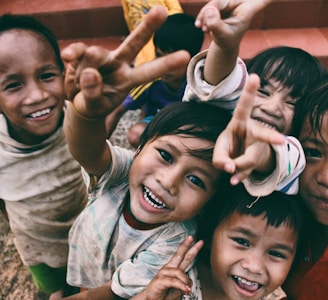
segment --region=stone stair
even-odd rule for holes
[[[88,44],[97,44],[112,49],[116,48],[127,35],[128,30],[125,24],[120,0],[1,0],[0,7],[0,14],[9,13],[34,15],[38,19],[51,28],[57,37],[62,47],[73,41],[83,41]],[[302,48],[318,58],[328,67],[328,0],[275,0],[254,18],[249,30],[244,37],[241,44],[240,55],[246,61],[260,51],[273,46],[284,45]],[[196,15],[200,9],[207,1],[179,0],[186,13]],[[207,48],[211,39],[208,35],[204,42],[203,49]]]

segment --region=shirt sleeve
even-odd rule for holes
[[[274,190],[293,195],[297,194],[299,186],[298,178],[305,167],[305,156],[301,144],[295,137],[287,136],[284,145],[271,145],[276,155],[276,166],[274,171],[270,175],[265,178],[260,179],[250,176],[243,181],[246,188],[249,193],[254,196],[265,196],[273,192]]]
[[[204,80],[203,72],[207,51],[207,50],[199,53],[192,58],[188,65],[187,72],[187,86],[183,97],[183,101],[210,101],[222,108],[233,111],[236,106],[239,97],[248,77],[247,69],[245,63],[239,58],[237,59],[236,64],[233,70],[225,79],[215,86],[208,83]]]

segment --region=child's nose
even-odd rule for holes
[[[327,188],[328,188],[328,158],[324,160],[320,166],[320,167],[317,173],[316,172],[317,181],[319,184]]]
[[[260,275],[264,273],[264,261],[262,255],[261,255],[257,253],[251,253],[253,254],[248,254],[247,256],[241,263],[242,268],[247,270],[250,273]]]
[[[26,97],[25,104],[32,104],[43,101],[47,96],[47,92],[38,84],[33,82],[34,83],[30,83],[28,87],[28,91]]]
[[[179,185],[181,181],[181,174],[180,169],[174,166],[170,166],[170,167],[164,169],[159,172],[158,171],[157,179],[160,183],[163,188],[164,189],[172,195],[172,196],[177,194],[179,189]]]
[[[279,95],[274,95],[269,99],[270,100],[266,102],[265,106],[268,112],[269,111],[271,114],[276,115],[280,115],[282,112],[284,108],[283,107],[283,101]]]

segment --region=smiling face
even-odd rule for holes
[[[295,254],[297,241],[297,237],[293,229],[288,227],[283,224],[276,228],[267,224],[267,220],[262,215],[255,217],[248,215],[243,215],[235,212],[225,220],[216,228],[213,239],[211,250],[211,267],[213,280],[217,289],[217,296],[223,300],[248,299],[259,299],[272,292],[283,283],[291,267]]]
[[[286,88],[282,87],[276,82],[269,80],[267,84],[259,89],[253,105],[252,118],[258,121],[264,125],[272,128],[284,134],[291,134],[293,115],[294,117],[294,111],[296,100],[291,97],[291,88]]]
[[[26,144],[32,144],[39,143],[53,133],[58,127],[59,120],[62,113],[65,98],[64,93],[63,76],[58,66],[54,52],[49,42],[42,36],[33,31],[18,29],[4,32],[0,36],[0,108],[2,112],[6,117],[8,121],[10,135],[15,139]]]
[[[146,143],[133,162],[130,173],[130,200],[132,213],[134,217],[143,222],[149,224],[155,224],[181,221],[189,219],[196,215],[215,192],[215,188],[220,172],[212,166],[211,162],[190,154],[190,150],[213,148],[213,143],[199,138],[176,135],[164,135]]]
[[[303,147],[306,159],[306,166],[300,177],[300,193],[303,199],[312,212],[317,221],[322,224],[328,226],[328,143],[328,128],[325,126],[321,126],[321,133],[312,131],[308,118],[304,124],[299,138]],[[322,124],[327,124],[328,120],[328,111],[323,115]]]

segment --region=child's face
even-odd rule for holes
[[[212,242],[211,253],[211,265],[213,281],[217,287],[220,299],[230,300],[241,299],[259,299],[275,290],[283,283],[291,267],[295,255],[297,239],[295,232],[289,227],[282,225],[276,228],[267,224],[267,220],[263,215],[256,217],[248,215],[243,215],[235,212],[216,228]]]
[[[288,88],[284,88],[276,82],[270,80],[266,86],[260,88],[255,99],[252,114],[252,118],[257,120],[263,123],[284,134],[290,134],[292,127],[292,120],[294,115],[294,111],[296,100],[292,98],[290,94],[292,89]]]
[[[328,226],[328,143],[328,126],[322,126],[321,131],[321,135],[318,133],[314,134],[310,125],[309,120],[306,120],[303,127],[299,138],[303,147],[306,159],[306,166],[300,177],[300,192],[303,199],[314,215],[317,221],[322,224]],[[328,112],[323,116],[322,124],[327,124],[328,120]]]
[[[65,97],[64,95],[63,76],[57,64],[55,54],[49,43],[40,35],[31,31],[18,29],[4,32],[0,36],[0,109],[7,118],[10,124],[10,133],[12,137],[19,141],[27,144],[36,143],[55,131],[58,126],[58,122],[61,115]]]
[[[154,224],[181,221],[187,220],[195,216],[214,193],[216,184],[220,171],[214,168],[210,161],[206,161],[190,154],[190,149],[200,149],[213,147],[213,143],[202,139],[191,137],[184,137],[177,135],[165,135],[148,142],[136,157],[132,165],[130,173],[130,197],[132,213],[139,220],[148,224]]]

